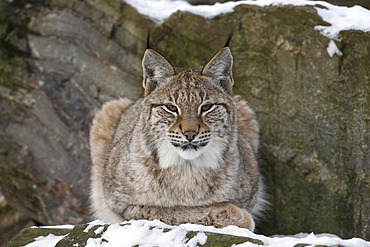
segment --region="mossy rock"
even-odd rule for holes
[[[37,238],[41,236],[45,237],[52,233],[55,236],[64,236],[56,245],[56,247],[82,246],[86,246],[89,239],[97,239],[101,238],[103,233],[108,229],[109,225],[95,225],[87,230],[88,224],[74,226],[72,229],[59,228],[29,228],[24,230],[6,244],[7,247],[19,247],[33,242]],[[250,242],[259,245],[263,245],[263,242],[257,239],[252,239],[252,238],[236,236],[224,234],[219,234],[208,232],[203,232],[207,237],[206,242],[202,246],[231,246],[234,244],[238,244]],[[193,239],[199,232],[193,231],[189,231],[186,235],[187,243]],[[174,229],[159,228],[157,227],[152,227],[148,229],[153,232],[153,229],[159,230],[165,232],[169,232]],[[96,230],[101,227],[105,227],[102,231],[96,234]],[[125,243],[124,238],[121,243]],[[127,225],[131,225],[128,223],[121,226]],[[101,239],[101,241],[106,241],[108,240]]]

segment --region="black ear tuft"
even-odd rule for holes
[[[225,43],[224,47],[229,47],[229,44],[231,40],[234,33],[234,28],[233,28],[228,36],[226,43]]]
[[[147,39],[147,45],[146,49],[151,49],[150,44],[150,33],[148,30]]]

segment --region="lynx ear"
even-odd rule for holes
[[[147,95],[151,92],[160,84],[167,78],[174,75],[174,70],[170,63],[161,55],[155,51],[151,49],[147,49],[144,54],[142,62],[143,74],[143,86],[145,90],[145,95]]]
[[[232,94],[232,89],[233,83],[232,72],[233,58],[229,47],[226,46],[220,50],[204,67],[202,71],[203,75],[208,77],[215,83],[225,89],[228,93]]]

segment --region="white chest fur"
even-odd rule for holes
[[[226,146],[224,142],[220,141],[213,140],[207,145],[198,150],[181,150],[180,148],[176,148],[166,140],[159,143],[158,151],[159,157],[159,162],[160,168],[165,169],[171,167],[183,167],[204,168],[209,168],[214,169],[218,167],[223,158],[222,156]]]

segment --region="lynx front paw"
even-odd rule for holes
[[[224,203],[226,204],[221,204],[212,209],[210,213],[210,218],[211,218],[213,222],[212,222],[215,227],[223,228],[229,225],[235,225],[239,227],[246,228],[253,232],[255,225],[254,221],[251,216],[248,212],[230,203]]]

